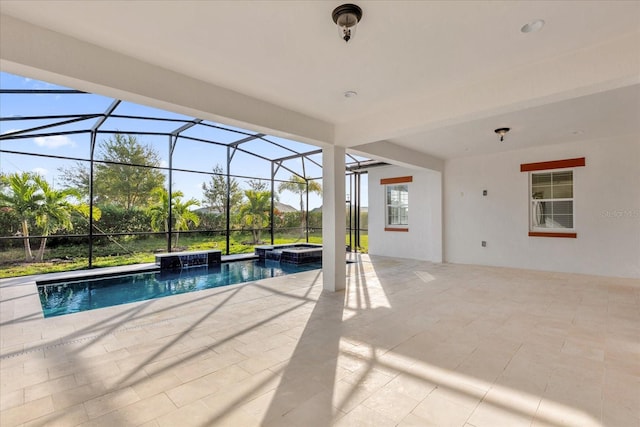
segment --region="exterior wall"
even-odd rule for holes
[[[442,262],[442,184],[441,173],[428,170],[421,170],[392,166],[375,168],[369,170],[368,198],[369,204],[369,253],[373,255],[379,255],[438,262]],[[409,232],[395,232],[385,231],[385,186],[380,184],[380,179],[397,177],[412,176],[414,180],[409,184]]]
[[[640,278],[640,140],[636,135],[625,138],[540,147],[490,155],[450,160],[445,165],[444,199],[445,211],[445,258],[446,262],[500,266],[623,277]],[[528,173],[520,172],[520,164],[564,159],[586,157],[586,166],[574,168],[574,213],[577,238],[528,237]],[[487,247],[482,247],[481,241],[487,241]],[[481,195],[486,188],[488,196]]]

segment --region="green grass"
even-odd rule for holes
[[[58,261],[53,262],[49,261],[38,263],[18,263],[8,266],[3,266],[0,270],[0,278],[4,278],[29,275],[78,270],[88,268],[88,257],[81,257],[70,260]],[[141,253],[128,255],[115,256],[95,257],[93,265],[96,267],[104,267],[125,265],[154,262],[154,256],[150,254],[145,254]]]
[[[13,248],[0,252],[0,278],[5,278],[37,274],[78,270],[88,268],[88,246],[82,245],[60,246],[46,250],[45,263],[24,262],[24,253],[22,248]],[[137,240],[129,238],[120,238],[118,244],[110,242],[94,246],[93,267],[106,267],[155,262],[155,254],[166,250],[166,242],[161,236],[145,239]],[[226,247],[226,240],[224,236],[208,237],[193,235],[181,236],[178,242],[179,250],[195,250],[218,249],[225,253]],[[230,241],[230,254],[253,253],[254,244],[245,244],[251,237],[245,233],[234,233]],[[273,239],[275,244],[280,244],[306,241],[297,235],[280,235]],[[362,235],[360,252],[366,252],[368,245],[368,235]],[[322,243],[321,234],[310,234],[309,243]],[[345,242],[348,244],[348,235]]]

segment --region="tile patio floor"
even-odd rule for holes
[[[33,279],[8,279],[0,282],[1,355],[0,360],[0,425],[157,426],[396,426],[640,426],[640,281],[489,267],[442,264],[363,256],[359,263],[348,265],[348,290],[340,293],[322,293],[321,273],[316,271],[47,319],[43,319]]]

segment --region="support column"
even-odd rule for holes
[[[345,245],[346,235],[345,182],[345,148],[334,146],[322,149],[323,177],[322,235],[323,239],[323,289],[332,292],[344,289],[346,284],[346,266]]]

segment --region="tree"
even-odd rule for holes
[[[73,230],[72,215],[74,211],[86,217],[89,212],[89,207],[86,203],[72,204],[72,198],[80,198],[80,192],[73,189],[66,189],[60,190],[54,189],[41,175],[25,172],[0,176],[0,206],[17,214],[21,225],[24,244],[26,261],[43,261],[48,236],[61,229]],[[30,233],[29,226],[33,221],[39,227],[42,235],[38,252],[34,258],[30,245]],[[98,220],[101,214],[100,209],[94,208],[94,220]]]
[[[240,207],[240,214],[244,224],[251,228],[253,240],[252,244],[256,244],[260,242],[261,234],[262,229],[268,224],[268,220],[271,207],[271,193],[268,191],[258,191],[252,189],[244,191],[247,201]]]
[[[174,192],[174,196],[172,202],[172,215],[174,223],[173,230],[176,231],[185,231],[189,230],[190,223],[197,227],[200,221],[200,217],[190,209],[193,206],[199,206],[199,202],[195,199],[192,198],[184,202],[182,202],[180,197],[176,197]],[[179,233],[176,233],[175,246],[178,246]]]
[[[163,186],[165,178],[162,172],[156,169],[160,164],[160,156],[151,146],[140,143],[135,136],[129,135],[116,134],[110,139],[101,141],[98,146],[95,167],[95,174],[93,182],[95,202],[102,205],[111,204],[122,207],[128,210],[135,208],[146,208],[151,199],[150,194],[154,188]],[[60,172],[68,188],[77,188],[84,196],[88,195],[90,174],[88,167],[81,163],[76,163],[73,167],[66,169],[61,167]]]
[[[173,231],[184,231],[189,230],[190,224],[198,225],[200,221],[200,217],[189,208],[200,205],[196,199],[192,198],[183,203],[181,199],[185,195],[180,191],[173,191],[171,201],[171,211]],[[167,234],[169,231],[169,195],[167,190],[163,187],[157,187],[152,191],[152,195],[156,198],[156,202],[148,208],[147,212],[151,218],[151,226],[154,231],[164,230]],[[174,246],[178,245],[179,234],[177,234],[176,240]]]
[[[22,228],[21,234],[23,238],[25,254],[25,260],[29,262],[33,261],[33,256],[30,245],[29,236],[29,222],[35,218],[44,197],[33,179],[34,174],[27,172],[23,172],[2,176],[1,178],[3,185],[0,194],[0,207],[8,209],[14,212],[19,218]]]
[[[69,188],[78,191],[81,196],[87,200],[88,200],[90,193],[90,171],[85,162],[77,161],[71,167],[67,168],[59,167],[60,177],[65,188]]]
[[[89,222],[89,218],[91,215],[91,211],[93,211],[93,221],[96,222],[100,220],[102,216],[102,210],[96,206],[91,207],[88,203],[81,202],[81,203],[73,205],[75,212],[79,213],[83,219],[84,222],[88,224]]]
[[[268,191],[268,183],[260,179],[252,179],[247,182],[251,190],[258,192],[261,192]]]
[[[322,195],[322,186],[317,182],[308,178],[305,179],[297,175],[292,175],[288,182],[281,182],[278,186],[278,192],[288,191],[299,195],[300,205],[300,236],[303,237],[307,224],[307,217],[304,202],[304,196],[307,191],[321,195]]]
[[[203,194],[204,197],[202,201],[205,206],[210,208],[217,214],[221,214],[226,213],[227,203],[227,178],[221,166],[217,164],[213,169],[210,182],[202,184]],[[229,180],[229,201],[230,211],[233,211],[242,201],[243,195],[238,182],[234,177]]]
[[[157,201],[147,208],[147,213],[151,219],[151,226],[154,231],[163,231],[167,233],[169,232],[169,195],[167,190],[163,187],[157,187],[152,191],[152,195],[155,199]],[[182,197],[184,193],[177,191],[172,194]]]
[[[73,226],[71,219],[72,212],[77,208],[68,200],[72,197],[79,198],[81,193],[73,189],[58,190],[51,187],[47,181],[40,175],[34,175],[32,178],[38,189],[42,194],[42,202],[39,206],[35,214],[36,223],[41,229],[42,236],[39,249],[36,257],[36,261],[43,262],[47,238],[51,234],[61,229],[66,229],[71,230]]]

